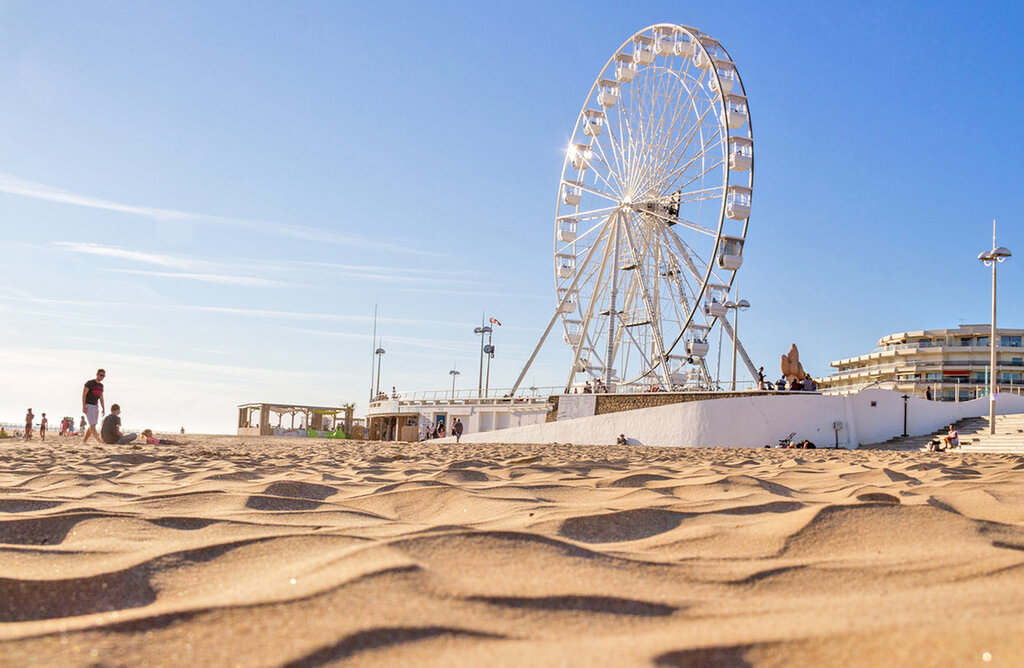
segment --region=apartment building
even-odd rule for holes
[[[819,389],[827,393],[847,393],[870,387],[896,390],[913,396],[924,397],[929,387],[934,399],[948,401],[967,400],[986,395],[990,369],[990,325],[961,325],[957,328],[914,331],[890,334],[878,340],[878,347],[868,353],[831,362],[835,370],[830,376],[818,380]],[[1024,389],[1024,329],[997,329],[997,392],[1023,393]]]

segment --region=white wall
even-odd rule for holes
[[[809,439],[820,447],[832,446],[835,441],[834,422],[843,422],[839,437],[839,446],[849,448],[882,441],[903,433],[903,400],[898,392],[873,389],[851,395],[837,396],[812,394],[764,395],[706,400],[511,428],[494,432],[463,435],[464,442],[613,444],[620,433],[625,434],[631,444],[662,446],[761,446],[772,444],[794,432],[796,439]],[[961,403],[929,401],[911,398],[907,405],[909,435],[925,434],[964,417],[987,415],[987,399]],[[1024,397],[1000,395],[998,405],[999,413],[1024,412]]]

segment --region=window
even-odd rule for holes
[[[926,380],[942,380],[942,372],[928,372],[924,375]]]
[[[979,336],[976,345],[980,347],[985,347],[989,346],[989,336]]]
[[[1005,372],[1000,374],[1000,382],[1005,383],[1020,383],[1022,379],[1022,375],[1021,372]]]
[[[962,347],[968,347],[972,345],[973,339],[969,337],[964,337],[959,340],[959,345]]]
[[[971,382],[984,382],[987,380],[987,376],[986,372],[972,372],[970,378]]]
[[[1014,366],[1024,366],[1024,358],[1020,357],[1014,357],[1010,359],[1009,365]]]
[[[1019,336],[1001,336],[1000,341],[1000,346],[1009,347],[1015,347],[1017,348],[1022,347],[1022,337],[1018,335]]]

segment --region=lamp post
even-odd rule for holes
[[[481,338],[479,366],[478,389],[478,397],[483,397],[483,371],[484,349],[484,335],[492,333],[492,328],[489,326],[480,326],[473,329],[474,334],[479,334]]]
[[[375,400],[380,394],[380,376],[381,360],[386,351],[382,347],[378,347],[375,351],[375,355],[377,356],[377,376],[376,383]]]
[[[979,254],[977,259],[987,266],[992,266],[991,311],[990,348],[989,399],[989,434],[995,434],[996,390],[997,386],[997,344],[996,333],[997,297],[997,265],[1011,256],[1011,252],[1005,247],[996,247],[996,241],[995,220],[993,220],[993,230],[992,249]]]
[[[485,396],[489,396],[489,381],[491,361],[493,358],[496,350],[492,344],[492,332],[488,332],[488,337],[487,344],[484,346],[483,351],[487,356],[484,391]],[[490,330],[493,328],[489,327],[487,328]]]
[[[739,311],[749,309],[750,303],[746,300],[741,300],[734,302],[730,300],[724,304],[724,308],[733,310],[734,316],[732,342],[732,364],[731,391],[736,391],[737,342],[738,338],[738,315]]]
[[[902,398],[904,403],[903,428],[903,432],[902,437],[908,437],[908,432],[907,428],[908,424],[908,404],[909,394],[903,394],[901,398]]]
[[[453,369],[448,372],[452,378],[452,399],[454,399],[455,394],[455,390],[456,376],[461,374],[458,370]]]

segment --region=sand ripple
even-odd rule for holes
[[[1024,626],[1024,459],[1010,455],[631,448],[567,446],[431,446],[208,438],[184,447],[145,448],[85,447],[70,441],[0,444],[0,654],[3,665],[487,665],[756,666],[797,665],[973,665],[987,652],[994,665],[1024,665],[1019,629]]]

